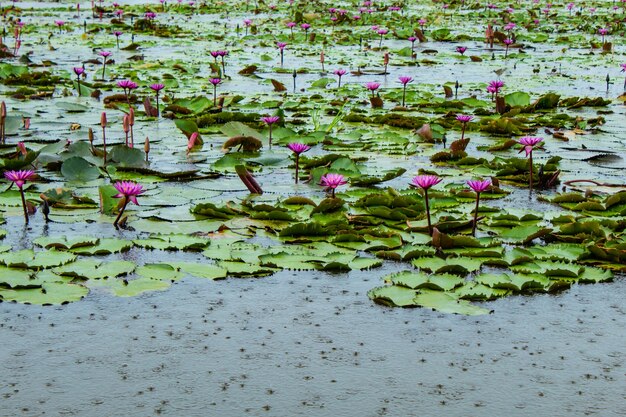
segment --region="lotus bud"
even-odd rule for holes
[[[189,153],[194,146],[195,146],[198,135],[198,132],[195,132],[190,135],[187,146],[187,153]]]
[[[7,115],[7,111],[5,102],[3,100],[0,104],[0,118],[4,119]]]
[[[18,151],[24,156],[26,156],[28,152],[25,146],[24,142],[18,142],[17,148],[18,146]]]
[[[134,126],[135,119],[135,115],[134,108],[132,107],[130,107],[129,114],[129,124],[130,126]]]
[[[144,147],[144,151],[146,154],[146,160],[148,155],[150,151],[150,142],[148,137],[146,137],[145,140]]]
[[[384,57],[384,64],[385,66],[389,64],[389,53],[387,52],[385,52]]]
[[[89,128],[88,133],[88,139],[91,145],[92,146],[93,146],[94,136],[93,129],[91,128]]]
[[[107,124],[107,119],[106,112],[102,112],[101,116],[101,120],[100,123],[102,128],[105,128]]]
[[[128,115],[125,115],[123,118],[123,131],[127,134],[130,130],[130,119]]]

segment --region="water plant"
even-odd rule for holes
[[[280,64],[281,68],[283,67],[284,59],[284,50],[287,45],[287,43],[283,42],[277,42],[276,44],[279,49],[280,59]]]
[[[217,86],[222,82],[221,78],[219,78],[215,77],[217,78],[212,78],[208,81],[212,84],[213,88],[213,106],[216,107],[217,107],[217,93],[216,95],[217,90]]]
[[[137,88],[138,88],[138,84],[133,81],[126,79],[125,80],[121,80],[117,82],[117,86],[123,89],[124,94],[128,105],[130,106],[130,95],[132,91],[133,90]]]
[[[531,191],[533,188],[533,149],[542,149],[541,145],[543,141],[543,138],[539,137],[526,136],[519,139],[519,144],[521,144],[522,148],[520,152],[525,151],[526,156],[529,160],[529,185]]]
[[[121,218],[129,202],[132,202],[136,205],[138,205],[137,196],[138,196],[145,192],[145,190],[143,190],[143,186],[135,182],[129,181],[117,181],[114,185],[115,189],[119,192],[112,197],[122,199],[120,203],[119,213],[114,222],[113,225],[117,228]]]
[[[84,76],[85,70],[83,67],[74,67],[73,70],[77,78],[77,87],[78,95],[81,96],[80,79],[80,78],[83,74]]]
[[[334,173],[328,173],[323,175],[320,179],[320,185],[331,191],[331,198],[335,198],[335,194],[337,187],[347,184],[347,181],[343,175]]]
[[[267,116],[260,119],[268,126],[269,130],[269,147],[271,150],[272,144],[272,131],[273,125],[279,121],[281,117],[277,116]]]
[[[338,76],[338,84],[337,88],[340,88],[341,86],[342,75],[343,76],[348,72],[344,69],[338,69],[334,71],[334,74]],[[626,86],[626,82],[625,80],[625,84]]]
[[[471,180],[467,181],[467,185],[475,192],[476,196],[475,203],[474,216],[472,228],[472,236],[475,236],[478,219],[478,213],[480,197],[480,194],[490,188],[491,184],[491,180],[488,179],[484,180]]]
[[[442,181],[442,178],[435,175],[418,175],[411,180],[411,185],[418,187],[422,189],[424,193],[424,200],[427,218],[428,227],[429,235],[432,236],[433,232],[433,228],[431,222],[430,208],[429,201],[428,190]]]
[[[118,50],[120,49],[119,44],[119,39],[123,32],[117,30],[113,32],[113,33],[116,38],[116,45]]]
[[[18,188],[20,193],[24,216],[25,224],[29,224],[29,217],[23,187],[25,183],[33,178],[35,174],[33,170],[11,170],[4,172],[4,177],[8,180],[13,182]]]
[[[288,148],[294,153],[295,159],[295,183],[298,184],[299,180],[299,162],[300,154],[306,152],[311,149],[308,145],[294,142],[287,145]]]
[[[107,51],[101,51],[98,53],[102,58],[102,80],[106,79],[105,78],[105,74],[106,64],[108,59],[111,55],[111,52]]]
[[[156,115],[157,119],[160,115],[159,104],[159,92],[165,88],[164,84],[159,83],[155,83],[148,86],[155,92],[156,108]]]
[[[411,83],[413,81],[413,77],[407,76],[399,76],[399,81],[402,85],[403,89],[402,98],[402,102],[401,106],[403,107],[405,106],[406,90],[407,84]]]
[[[457,115],[456,120],[462,123],[462,131],[461,140],[464,140],[464,136],[466,128],[467,123],[469,123],[474,117],[470,115]]]

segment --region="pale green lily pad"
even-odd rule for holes
[[[430,308],[440,312],[467,315],[480,315],[489,314],[490,310],[480,307],[474,305],[465,300],[461,300],[448,293],[443,292],[422,290],[415,298],[415,303],[420,306],[426,308]]]
[[[74,253],[80,255],[106,255],[114,253],[118,253],[128,251],[134,244],[130,241],[113,238],[103,238],[99,240],[98,245],[92,246],[75,248],[70,251]]]
[[[183,278],[184,274],[180,272],[177,268],[169,264],[148,264],[138,267],[135,272],[139,276],[144,278],[158,280],[174,282]]]
[[[133,272],[136,266],[133,262],[118,260],[109,262],[92,259],[82,259],[54,270],[57,274],[82,279],[98,279],[113,278],[124,275],[127,275]]]
[[[89,293],[89,289],[84,286],[64,283],[55,283],[52,282],[43,284],[41,288],[23,289],[16,290],[10,289],[0,289],[0,296],[5,301],[12,301],[25,304],[48,305],[61,305],[80,300]]]
[[[227,278],[228,273],[227,269],[211,264],[194,263],[186,262],[178,262],[174,263],[171,263],[172,266],[178,269],[183,273],[199,278],[203,278],[215,280]]]

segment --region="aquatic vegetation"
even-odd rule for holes
[[[20,193],[24,216],[25,222],[27,225],[29,222],[29,218],[28,213],[23,187],[26,182],[32,179],[35,174],[33,170],[20,170],[16,171],[5,171],[4,176],[7,180],[12,181],[18,188]]]
[[[613,84],[625,55],[618,41],[621,13],[594,0],[581,9],[573,4],[437,3],[409,7],[365,1],[358,4],[300,3],[255,4],[237,1],[223,8],[206,2],[165,2],[93,5],[94,19],[77,18],[86,12],[77,8],[10,9],[0,53],[0,93],[4,95],[0,111],[1,172],[32,171],[38,180],[0,191],[1,238],[0,264],[11,272],[28,268],[31,277],[0,278],[0,299],[55,304],[77,300],[98,286],[123,297],[167,288],[186,275],[215,279],[269,275],[284,268],[336,272],[374,268],[386,283],[368,294],[375,302],[395,306],[418,306],[467,315],[490,312],[470,302],[535,292],[556,292],[576,283],[606,282],[626,264],[622,248],[625,209],[620,115],[625,98],[621,86]],[[16,236],[22,209],[32,224],[48,220],[48,236],[37,236],[42,228],[25,228],[21,242]],[[97,239],[66,235],[70,223],[77,223]],[[101,258],[126,251],[143,259],[137,263]],[[202,260],[182,262],[172,252],[201,252]],[[408,271],[390,275],[388,260],[406,263]],[[104,229],[113,215],[123,231]],[[126,210],[141,195],[142,210]],[[145,138],[143,146],[135,146],[134,135]],[[465,184],[461,178],[486,178]],[[600,85],[603,92],[584,95]],[[100,271],[111,263],[111,275]]]
[[[467,185],[475,192],[476,196],[476,202],[474,212],[474,217],[472,229],[472,236],[475,236],[477,224],[478,224],[478,212],[479,208],[480,194],[488,189],[491,185],[491,180],[487,179],[488,180],[471,180],[467,182]]]
[[[129,202],[131,202],[138,206],[137,196],[145,192],[142,185],[129,181],[119,181],[114,184],[115,189],[119,192],[112,197],[117,198],[121,198],[121,208],[119,209],[119,213],[113,224],[117,227],[124,212]]]

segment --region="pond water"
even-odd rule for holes
[[[2,345],[0,353],[2,416],[72,415],[77,416],[128,415],[200,416],[205,415],[399,416],[572,415],[623,416],[626,348],[623,330],[626,322],[623,300],[626,282],[576,287],[563,294],[507,298],[487,304],[498,313],[476,317],[455,316],[419,309],[391,309],[373,306],[363,297],[378,278],[369,273],[328,274],[283,272],[260,281],[232,280],[220,282],[185,280],[167,291],[124,300],[95,292],[82,301],[58,308],[0,304]]]

